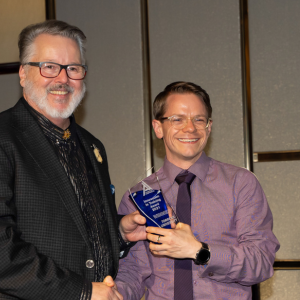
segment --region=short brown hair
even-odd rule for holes
[[[66,22],[55,20],[48,20],[43,22],[35,24],[30,25],[24,28],[21,32],[19,36],[18,47],[19,45],[19,53],[20,63],[23,64],[29,62],[30,57],[32,54],[32,46],[36,37],[42,34],[57,35],[69,38],[75,41],[79,47],[81,58],[81,63],[84,64],[85,62],[85,49],[86,37],[82,31],[78,27],[70,25]]]
[[[174,94],[187,94],[192,93],[199,97],[204,103],[208,114],[208,118],[211,118],[212,112],[212,108],[210,102],[210,98],[206,91],[200,87],[200,86],[190,82],[178,81],[179,82],[174,82],[165,87],[164,91],[160,92],[156,97],[153,104],[153,113],[154,119],[159,120],[163,117],[166,111],[166,101],[169,95]]]

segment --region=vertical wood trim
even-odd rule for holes
[[[243,109],[243,120],[244,142],[244,162],[245,166],[249,171],[253,171],[253,156],[252,137],[251,96],[250,73],[250,64],[249,41],[249,34],[248,11],[248,0],[239,0],[240,8],[240,15],[241,55],[242,87]],[[260,288],[259,284],[257,284],[252,286],[252,300],[260,300]]]
[[[148,0],[141,0],[141,29],[142,51],[142,59],[143,81],[143,89],[144,111],[144,123],[145,145],[145,170],[150,170],[153,165],[152,137],[152,127],[151,123],[152,117],[151,87],[150,64],[149,41],[149,34],[148,11]],[[149,175],[153,172],[149,171],[147,175]]]
[[[55,19],[56,19],[56,11],[55,0],[45,0],[46,14],[46,20]]]
[[[251,112],[251,105],[250,66],[249,41],[248,13],[248,0],[240,0],[240,23],[241,45],[241,56],[242,78],[243,107],[243,116],[244,138],[244,160],[245,166],[248,170],[253,171],[253,160],[252,135]]]

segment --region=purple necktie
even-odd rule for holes
[[[192,259],[175,259],[174,272],[174,300],[193,300],[193,292],[192,269]],[[175,180],[179,185],[177,200],[176,210],[176,214],[178,217],[180,222],[191,225],[191,203],[190,186],[195,177],[195,175],[187,171],[185,171],[177,176]]]

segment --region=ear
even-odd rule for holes
[[[152,125],[155,133],[158,139],[164,138],[163,137],[162,123],[159,121],[155,119],[153,120],[152,121]]]
[[[19,69],[20,85],[23,87],[25,87],[26,73],[24,67],[21,65]]]
[[[208,137],[209,137],[212,129],[212,126],[213,120],[211,120],[207,129],[208,133]]]

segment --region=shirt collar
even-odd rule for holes
[[[47,137],[48,135],[50,139],[58,140],[56,141],[62,142],[66,142],[66,141],[63,137],[65,131],[51,122],[51,121],[42,114],[36,110],[30,105],[28,103],[23,97],[22,99],[23,103],[25,106],[29,111],[37,122],[42,128],[44,132],[51,132],[51,134],[47,134]],[[69,142],[75,139],[76,139],[76,124],[75,119],[73,114],[69,117],[70,123],[69,127],[66,130],[68,130],[72,133],[69,139],[67,139],[67,142]]]
[[[208,172],[211,159],[211,158],[207,157],[204,151],[203,151],[200,157],[188,170],[189,171],[194,174],[202,181],[204,181]],[[165,157],[164,164],[162,168],[163,172],[171,183],[173,184],[177,175],[183,171],[184,170],[179,167],[178,167],[173,164]]]

